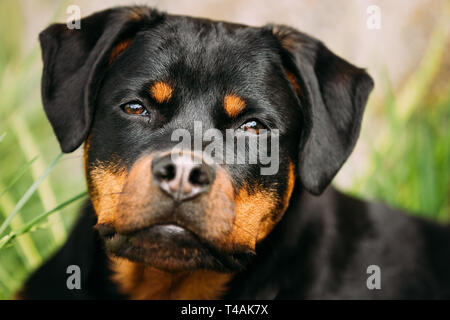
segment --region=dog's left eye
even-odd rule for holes
[[[133,115],[139,115],[146,116],[149,114],[145,107],[138,103],[127,103],[122,106],[122,109],[125,113]]]
[[[262,123],[257,120],[251,120],[246,122],[239,127],[239,130],[246,131],[253,133],[258,134],[261,129],[266,129],[266,128]]]

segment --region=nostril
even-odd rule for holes
[[[193,168],[189,175],[188,181],[192,184],[194,185],[201,186],[205,186],[209,184],[210,184],[210,179],[208,175],[202,168],[203,167],[195,167],[197,168]]]
[[[174,179],[176,175],[176,166],[170,163],[160,167],[155,173],[156,177],[160,179],[161,180],[165,180],[170,181]]]

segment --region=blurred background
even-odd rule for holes
[[[363,1],[351,0],[345,1],[279,0],[275,1],[247,0],[192,0],[134,1],[106,0],[100,1],[0,0],[0,299],[9,299],[21,285],[29,273],[36,268],[63,243],[75,220],[86,191],[80,150],[62,157],[58,145],[42,108],[40,96],[40,79],[42,67],[37,34],[51,22],[65,22],[71,14],[66,12],[68,5],[74,4],[80,6],[82,17],[113,5],[146,4],[171,13],[198,16],[256,25],[271,23],[281,23],[293,26],[322,40],[333,51],[358,66],[366,68],[375,80],[376,85],[367,107],[358,144],[352,155],[334,181],[336,187],[355,196],[385,202],[444,224],[450,220],[450,2],[443,0]],[[373,17],[372,4],[379,8],[380,28],[374,28],[369,19]]]

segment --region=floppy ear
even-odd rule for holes
[[[88,135],[94,112],[93,104],[95,103],[96,93],[115,47],[119,45],[121,40],[131,37],[145,23],[154,21],[160,14],[146,7],[120,7],[99,12],[81,20],[81,29],[69,29],[66,24],[53,24],[40,33],[39,37],[42,50],[43,63],[42,88],[42,98],[45,111],[60,144],[61,148],[64,152],[72,152],[81,145]]]
[[[320,194],[331,181],[350,154],[353,149],[359,134],[364,108],[369,95],[373,87],[373,82],[371,78],[365,71],[350,64],[333,53],[319,41],[290,27],[282,26],[276,26],[271,29],[281,44],[281,56],[289,81],[295,82],[292,87],[297,91],[300,101],[305,102],[310,108],[309,113],[311,126],[310,131],[300,149],[299,162],[299,174],[304,188],[314,194]]]

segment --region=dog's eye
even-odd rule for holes
[[[127,103],[122,106],[122,109],[125,113],[133,115],[139,115],[146,116],[149,114],[145,107],[138,103]]]
[[[266,127],[261,123],[257,120],[251,120],[246,122],[239,127],[239,130],[246,131],[253,133],[258,134],[261,129],[266,129]]]

